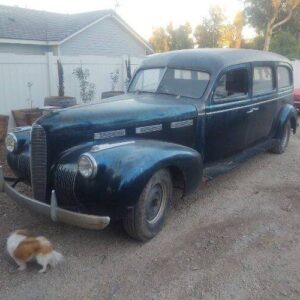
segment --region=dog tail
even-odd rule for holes
[[[53,267],[54,267],[58,264],[63,261],[63,255],[60,253],[56,251],[53,251],[52,250],[50,259],[49,264]]]

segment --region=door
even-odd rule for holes
[[[249,121],[249,126],[245,142],[247,147],[251,146],[268,139],[271,133],[276,114],[278,101],[277,101],[276,78],[276,72],[273,63],[264,63],[260,62],[252,64],[252,97],[253,105],[251,109],[248,113]]]
[[[248,112],[251,106],[251,99],[249,91],[250,73],[250,64],[242,64],[227,69],[221,73],[217,80],[210,98],[206,106],[205,139],[205,152],[204,159],[205,163],[215,162],[226,158],[235,154],[241,151],[245,148],[245,137],[248,125]]]

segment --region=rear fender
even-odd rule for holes
[[[292,130],[295,135],[297,127],[298,126],[297,122],[298,116],[296,109],[291,105],[289,104],[287,104],[280,110],[278,120],[276,133],[275,137],[276,139],[280,139],[282,137],[284,129],[285,124],[289,121],[290,121]]]

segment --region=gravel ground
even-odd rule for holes
[[[182,200],[177,194],[174,200],[174,205],[164,230],[153,240],[144,244],[138,243],[128,238],[119,224],[112,224],[106,230],[99,232],[87,231],[67,226],[54,224],[17,206],[3,194],[0,194],[0,299],[155,299],[300,299],[300,132],[291,139],[290,146],[284,155],[262,154],[246,162],[231,172],[203,185],[196,192]],[[46,235],[66,257],[63,264],[45,274],[37,274],[39,267],[33,263],[23,272],[19,272],[5,251],[5,243],[8,232],[18,228],[27,228],[35,234]]]

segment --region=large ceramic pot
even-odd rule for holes
[[[73,106],[77,104],[76,99],[75,97],[63,96],[52,96],[50,97],[46,97],[44,100],[44,105],[47,106],[53,106],[63,108],[65,108]]]

